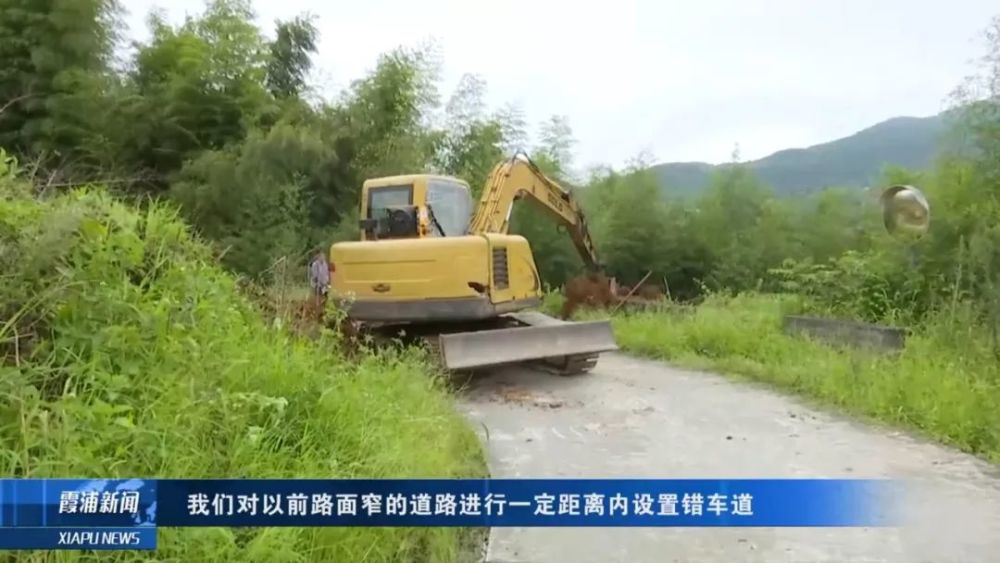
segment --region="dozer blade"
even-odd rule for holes
[[[548,324],[447,334],[439,335],[440,351],[445,367],[450,370],[460,370],[538,360],[556,360],[573,356],[593,355],[618,349],[609,320],[584,322],[560,322]]]

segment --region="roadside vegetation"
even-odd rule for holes
[[[697,307],[667,311],[620,313],[612,321],[620,346],[629,352],[691,368],[711,370],[770,384],[843,411],[916,431],[945,443],[1000,463],[1000,368],[989,342],[975,334],[969,316],[960,319],[940,318],[908,337],[905,350],[890,354],[834,346],[787,334],[782,331],[782,316],[801,312],[801,304],[796,296],[752,294],[734,296],[712,295]]]
[[[0,268],[0,310],[5,321],[0,327],[0,460],[4,476],[33,477],[291,478],[378,477],[483,477],[484,465],[477,438],[457,412],[443,384],[422,355],[405,350],[343,358],[334,334],[306,340],[263,318],[260,308],[239,294],[235,278],[217,266],[208,247],[195,239],[170,207],[156,203],[139,210],[116,201],[100,189],[80,189],[40,202],[12,178],[0,180]],[[194,529],[162,529],[157,557],[171,560],[228,561],[360,560],[379,561],[455,561],[469,533],[455,529]],[[118,558],[144,558],[123,551]]]

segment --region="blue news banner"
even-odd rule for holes
[[[0,549],[156,549],[158,527],[277,527],[367,526],[560,527],[852,527],[895,525],[898,488],[891,481],[795,479],[777,480],[516,479],[313,480],[305,479],[271,480],[64,480],[4,479],[0,481]]]

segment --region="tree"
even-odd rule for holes
[[[164,191],[172,174],[179,171],[184,161],[205,150],[217,150],[242,139],[270,108],[271,98],[264,85],[268,52],[263,36],[253,22],[254,14],[248,3],[242,0],[212,0],[201,17],[191,18],[175,29],[156,16],[151,17],[152,39],[139,47],[133,67],[127,78],[129,89],[120,111],[118,124],[121,159],[130,164],[145,181],[143,186],[156,191]]]
[[[1000,191],[1000,129],[1000,14],[992,19],[984,32],[986,47],[985,52],[980,59],[980,71],[967,78],[953,93],[953,103],[959,115],[959,125],[967,134],[976,150],[975,157],[980,173],[989,183],[992,197],[996,197]]]
[[[534,151],[538,158],[545,157],[553,165],[553,174],[568,174],[572,165],[572,149],[576,142],[573,136],[572,129],[566,116],[553,115],[540,126],[539,142]]]
[[[334,158],[331,149],[313,132],[288,125],[279,125],[267,132],[255,131],[245,142],[226,149],[204,152],[184,167],[170,193],[187,217],[203,235],[215,241],[225,250],[223,262],[233,270],[253,276],[259,276],[278,259],[284,257],[296,257],[307,250],[313,238],[308,212],[309,195],[306,187],[311,179],[321,174],[326,162]]]
[[[106,155],[93,153],[92,147],[103,147],[102,136],[108,105],[104,98],[110,82],[109,62],[118,32],[116,19],[119,9],[115,0],[8,0],[0,15],[0,57],[4,62],[0,72],[0,145],[22,157],[41,158],[45,169],[62,169],[72,176],[71,169],[93,172]]]
[[[637,284],[646,273],[652,271],[655,276],[652,280],[659,280],[665,273],[669,249],[665,247],[666,237],[666,211],[657,180],[652,173],[645,171],[634,171],[618,178],[614,185],[610,186],[610,203],[606,212],[606,222],[601,232],[601,247],[609,272],[622,283]]]
[[[502,114],[487,115],[485,98],[486,85],[482,78],[475,75],[466,75],[461,79],[457,88],[446,106],[446,119],[445,128],[439,135],[435,165],[441,172],[461,178],[470,183],[474,197],[478,197],[487,178],[493,167],[506,156],[504,152],[508,130],[504,125]]]
[[[705,248],[711,249],[713,268],[708,283],[717,288],[745,289],[751,287],[766,273],[768,265],[759,261],[764,242],[753,238],[758,232],[758,226],[769,210],[770,193],[745,165],[733,163],[715,172],[707,191],[697,200],[694,227]]]
[[[514,104],[506,104],[495,113],[495,119],[500,124],[502,131],[502,149],[505,154],[512,154],[518,151],[523,151],[528,145],[528,138],[527,126],[522,108]]]
[[[278,22],[276,37],[269,45],[270,57],[267,66],[267,85],[272,95],[278,98],[286,98],[300,96],[305,86],[306,76],[313,65],[311,56],[316,53],[318,32],[311,16],[301,16],[289,22]]]
[[[434,136],[426,126],[426,116],[438,103],[438,94],[435,82],[437,68],[430,49],[425,47],[416,49],[399,48],[381,56],[373,73],[351,84],[341,107],[335,109],[336,118],[349,134],[340,150],[351,153],[351,163],[360,178],[416,172],[426,169],[434,152]]]

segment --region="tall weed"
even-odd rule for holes
[[[466,477],[482,475],[483,464],[477,438],[456,412],[443,385],[417,352],[400,350],[347,363],[339,354],[335,334],[324,333],[314,342],[267,323],[239,293],[234,279],[214,264],[208,248],[195,240],[171,209],[154,203],[141,212],[113,200],[100,190],[79,190],[46,202],[18,197],[0,199],[0,313],[0,466],[5,475],[21,477],[92,476],[110,478]],[[219,529],[162,529],[157,558],[181,561],[307,561],[453,561],[464,534],[457,529]],[[97,559],[96,554],[60,553],[59,560]],[[120,552],[113,557],[139,560],[146,556]],[[49,559],[34,553],[25,559]]]

